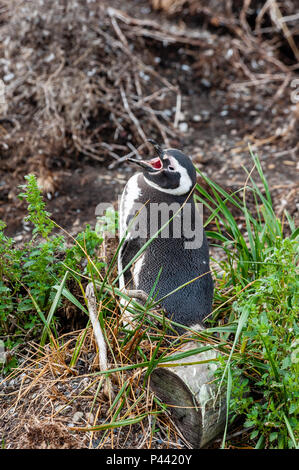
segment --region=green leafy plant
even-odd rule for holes
[[[102,240],[88,225],[77,237],[72,245],[67,247],[65,237],[54,233],[55,224],[50,218],[50,214],[46,211],[44,203],[34,175],[25,176],[27,183],[21,187],[20,198],[26,201],[28,205],[28,215],[25,219],[33,224],[32,239],[21,247],[16,248],[14,240],[4,235],[5,225],[2,221],[0,227],[0,338],[4,339],[6,347],[10,349],[22,342],[26,338],[35,337],[40,333],[42,328],[49,328],[49,323],[46,318],[51,311],[51,324],[56,331],[56,323],[54,313],[61,303],[60,297],[53,310],[53,302],[57,298],[54,286],[62,282],[67,271],[79,269],[84,272],[88,267],[81,266],[87,255],[94,256]],[[104,265],[95,259],[96,266],[100,268]],[[15,364],[13,358],[7,368]]]
[[[47,239],[54,227],[53,221],[49,218],[50,214],[45,210],[45,203],[43,200],[40,190],[39,190],[36,178],[34,174],[25,175],[25,179],[28,183],[19,187],[25,192],[21,192],[18,197],[23,200],[24,198],[28,205],[27,209],[28,211],[28,215],[24,220],[30,221],[34,226],[32,234],[35,235],[40,234],[43,238]]]

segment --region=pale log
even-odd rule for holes
[[[226,401],[223,389],[218,394],[218,387],[214,379],[214,373],[217,367],[217,362],[206,362],[215,359],[219,353],[213,350],[208,350],[174,362],[180,366],[158,367],[151,373],[150,380],[150,384],[151,388],[160,400],[167,405],[173,421],[181,433],[188,442],[192,448],[201,448],[205,447],[210,443],[224,430],[226,415]],[[198,348],[199,343],[191,341],[184,346],[180,351],[181,352]],[[198,364],[186,365],[192,362],[197,362]]]

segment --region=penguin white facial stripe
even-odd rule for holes
[[[174,166],[176,172],[180,174],[180,178],[179,185],[177,188],[163,188],[158,185],[152,181],[148,180],[144,175],[144,179],[148,185],[162,192],[174,195],[178,195],[177,196],[186,194],[191,190],[192,186],[192,181],[186,169],[173,159],[172,160],[172,166]]]

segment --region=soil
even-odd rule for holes
[[[157,71],[170,82],[180,87],[182,98],[181,115],[177,136],[171,139],[171,146],[180,148],[193,157],[194,164],[217,182],[227,188],[241,187],[247,178],[243,167],[251,170],[252,162],[248,147],[248,142],[255,148],[259,155],[272,192],[275,206],[279,216],[286,207],[292,216],[298,217],[298,194],[296,190],[298,163],[298,124],[299,104],[293,103],[290,98],[292,89],[285,90],[282,97],[269,106],[269,100],[265,99],[265,88],[256,90],[254,95],[232,102],[228,89],[230,84],[226,88],[213,86],[206,79],[202,79],[194,67],[194,59],[176,46],[157,49],[157,44],[149,42],[147,52],[152,58],[160,57]],[[82,230],[85,224],[95,225],[95,208],[99,202],[108,202],[115,203],[127,180],[135,170],[126,163],[119,164],[115,170],[109,169],[113,160],[107,157],[103,163],[81,155],[68,156],[58,155],[50,158],[42,165],[41,159],[24,158],[16,163],[12,157],[4,160],[0,168],[0,217],[7,225],[7,235],[16,237],[16,241],[27,240],[30,229],[23,221],[26,211],[25,205],[16,198],[20,191],[18,186],[24,183],[23,177],[29,172],[33,171],[42,179],[48,209],[57,223],[72,234]],[[127,12],[131,17],[142,19],[146,18],[163,23],[169,30],[178,23],[177,17],[168,17],[160,12],[152,11],[147,0],[141,1],[131,0],[127,2],[112,0],[108,5]],[[288,122],[291,128],[285,136],[280,132]],[[191,24],[184,27],[191,30],[196,30],[197,24]],[[148,139],[157,137],[152,135],[147,135]]]

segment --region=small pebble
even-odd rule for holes
[[[83,416],[83,412],[77,411],[73,416],[72,420],[74,422],[72,423],[77,423],[82,420]]]
[[[93,424],[94,422],[95,417],[94,417],[93,413],[89,412],[87,415],[87,421],[89,424]]]
[[[204,78],[202,79],[201,80],[201,84],[207,88],[210,88],[211,86],[211,82],[208,80]]]
[[[55,57],[54,53],[49,54],[45,59],[45,62],[49,63],[50,62],[55,59]]]
[[[6,82],[10,81],[16,76],[12,73],[7,73],[9,74],[4,75],[3,80]]]
[[[72,407],[70,405],[66,406],[64,404],[60,404],[56,406],[55,409],[56,412],[60,412],[62,414],[67,414],[70,409],[71,411]]]
[[[180,131],[184,133],[188,131],[188,124],[185,122],[181,122],[179,125],[179,127]]]

